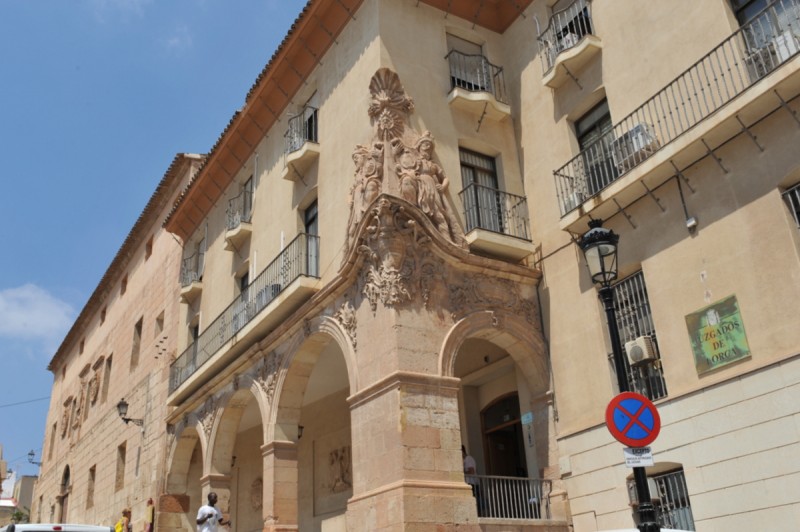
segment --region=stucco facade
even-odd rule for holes
[[[148,489],[157,493],[157,528],[166,531],[190,530],[209,490],[239,530],[599,530],[630,527],[635,517],[621,445],[604,426],[605,407],[617,391],[605,316],[577,241],[593,218],[620,235],[615,324],[628,351],[639,345],[644,357],[625,363],[631,387],[656,401],[663,424],[648,472],[663,525],[700,530],[793,530],[800,521],[800,413],[795,400],[800,380],[800,332],[791,305],[800,295],[800,155],[800,53],[800,3],[790,0],[735,11],[728,0],[658,2],[315,0],[308,3],[219,139],[172,205],[151,218],[183,243],[164,257],[164,290],[152,292],[170,322],[171,357],[147,383],[159,409],[151,410],[153,470]],[[463,475],[462,444],[477,463],[477,476]],[[65,398],[57,372],[52,424]],[[78,382],[81,364],[69,363],[66,372],[66,382]],[[125,391],[133,411],[146,397]],[[110,409],[106,415],[118,435],[120,421]],[[49,471],[52,480],[63,474],[63,464]],[[90,352],[109,351],[92,339]]]

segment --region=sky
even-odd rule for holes
[[[22,475],[37,475],[38,467],[28,463],[27,453],[33,449],[40,461],[53,375],[45,368],[104,273],[175,156],[179,152],[204,153],[210,150],[305,4],[305,0],[0,0],[0,267],[0,444],[9,468]]]

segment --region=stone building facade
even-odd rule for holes
[[[39,475],[30,512],[31,522],[72,522],[92,524],[114,524],[123,508],[132,508],[132,522],[138,529],[145,520],[147,499],[158,497],[165,466],[164,453],[167,382],[169,362],[178,348],[176,331],[179,311],[179,289],[178,274],[182,250],[180,244],[161,227],[164,218],[202,160],[198,155],[181,154],[176,156],[105,274],[48,366],[54,376]],[[128,417],[142,420],[142,426],[122,422],[116,406],[123,399],[129,403]]]
[[[595,219],[620,236],[615,327],[624,343],[625,371],[631,387],[657,403],[663,424],[647,473],[663,526],[701,530],[793,530],[800,510],[796,392],[800,381],[800,331],[790,305],[800,297],[800,117],[800,5],[799,0],[676,2],[511,0],[311,0],[306,6],[220,137],[164,218],[164,228],[182,241],[177,291],[166,292],[176,335],[174,357],[161,384],[164,469],[158,483],[158,529],[189,530],[208,491],[218,492],[221,507],[239,530],[600,530],[632,526],[637,505],[620,445],[604,426],[605,407],[617,391],[607,324],[577,241]],[[463,475],[462,446],[476,461],[477,475]]]

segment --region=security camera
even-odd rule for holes
[[[686,226],[689,232],[693,232],[696,230],[698,223],[696,218],[692,216],[686,219]]]

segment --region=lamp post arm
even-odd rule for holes
[[[624,363],[622,348],[616,321],[616,313],[614,305],[614,293],[612,287],[601,287],[599,290],[599,297],[603,304],[606,315],[613,356],[613,360],[619,389],[620,393],[630,391],[630,388]]]

